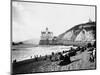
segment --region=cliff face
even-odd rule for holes
[[[58,42],[63,43],[65,43],[65,40],[68,44],[69,40],[71,42],[87,42],[95,40],[96,36],[96,22],[87,22],[89,23],[80,24],[75,26],[63,33],[58,36]]]

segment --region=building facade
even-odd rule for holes
[[[53,32],[50,32],[47,27],[46,30],[41,32],[41,34],[40,38],[41,36],[40,43],[38,44],[43,45],[50,45],[54,43],[56,39],[53,35]]]

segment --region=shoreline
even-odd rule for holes
[[[70,64],[61,66],[58,64],[62,61],[60,60],[55,61],[47,60],[42,60],[36,61],[33,59],[26,60],[14,63],[14,65],[12,62],[13,72],[17,74],[28,73],[32,73],[45,72],[58,71],[62,71],[67,70],[65,71],[70,70],[77,70],[88,69],[86,70],[91,69],[96,69],[96,61],[92,62],[89,62],[89,55],[87,50],[83,52],[78,54],[75,56],[73,56],[70,58],[72,62]]]

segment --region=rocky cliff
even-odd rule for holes
[[[76,25],[70,29],[66,31],[58,36],[58,42],[61,43],[65,44],[79,42],[83,43],[86,42],[90,42],[96,39],[96,22],[87,22],[87,23]]]

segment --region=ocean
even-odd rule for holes
[[[50,55],[53,51],[54,53],[58,52],[67,51],[73,46],[38,46],[36,47],[32,47],[28,48],[30,47],[26,48],[17,48],[19,49],[15,48],[17,49],[15,50],[10,51],[13,53],[11,53],[12,59],[12,61],[16,59],[18,61],[27,60],[25,59],[35,58],[33,57],[37,55],[38,56],[42,55],[40,56]]]

